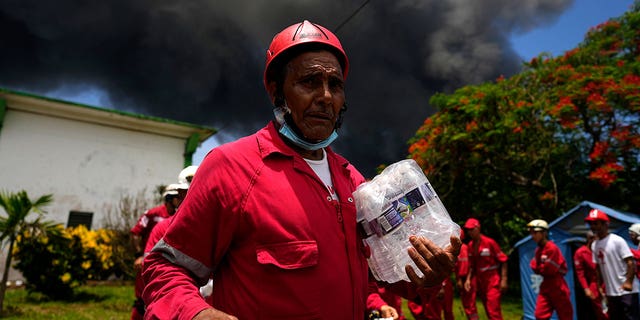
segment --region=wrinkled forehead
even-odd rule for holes
[[[289,61],[286,66],[288,71],[297,72],[319,72],[334,73],[342,76],[342,68],[337,58],[330,51],[313,51],[311,52],[304,52],[296,56]]]

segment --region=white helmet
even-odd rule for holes
[[[640,240],[640,223],[635,223],[630,226],[628,230],[631,232],[635,233],[638,240]]]
[[[191,181],[197,170],[198,166],[193,165],[185,168],[180,172],[178,178],[178,182],[181,184],[190,184]]]
[[[548,224],[546,221],[539,219],[535,219],[537,220],[533,220],[527,224],[527,227],[535,231],[544,231],[548,230]]]
[[[168,195],[172,195],[177,196],[178,194],[179,184],[170,184],[166,186],[164,191],[162,195],[162,197],[166,197]]]

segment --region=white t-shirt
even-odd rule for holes
[[[627,263],[623,260],[629,257],[633,258],[632,252],[624,239],[616,234],[610,233],[605,238],[594,241],[592,245],[592,256],[593,260],[600,268],[605,286],[607,296],[619,296],[638,292],[639,288],[639,283],[634,274],[633,291],[623,291],[622,286],[626,279],[627,267]]]
[[[320,160],[312,160],[304,158],[304,159],[309,165],[324,184],[329,194],[333,200],[338,200],[338,196],[333,188],[331,177],[331,175],[328,164],[326,153],[325,149],[322,149],[323,153],[323,158]]]

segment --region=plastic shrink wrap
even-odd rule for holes
[[[409,159],[400,161],[389,166],[370,181],[360,185],[353,194],[356,202],[358,223],[362,233],[366,235],[364,241],[370,247],[371,255],[368,260],[370,269],[377,280],[393,283],[401,280],[410,281],[405,271],[405,265],[411,265],[418,274],[423,276],[408,254],[407,249],[412,246],[409,241],[409,235],[424,236],[443,248],[449,245],[450,235],[460,236],[460,226],[453,222],[422,170],[414,160]]]

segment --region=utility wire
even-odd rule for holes
[[[336,33],[337,34],[340,29],[347,23],[362,9],[371,1],[369,0],[367,0],[358,8],[349,16],[340,24],[334,29],[334,33]]]

